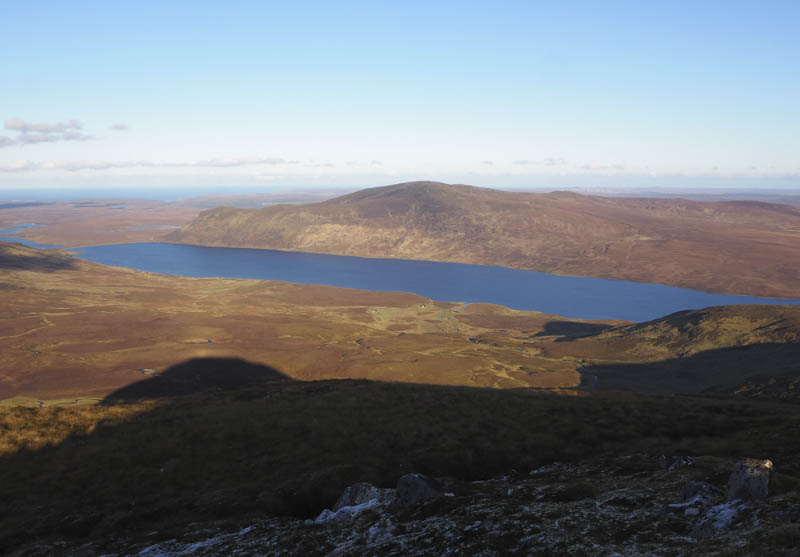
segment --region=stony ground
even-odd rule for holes
[[[375,490],[379,495],[369,501],[349,500],[350,505],[323,512],[317,519],[261,518],[246,524],[188,524],[183,534],[169,539],[157,531],[136,539],[109,539],[81,545],[52,541],[22,548],[15,555],[59,554],[167,556],[188,555],[504,555],[797,555],[800,544],[800,496],[796,480],[773,472],[768,497],[762,502],[727,501],[725,492],[735,460],[710,457],[661,457],[634,455],[577,464],[552,464],[532,471],[512,472],[507,476],[472,483],[440,479],[438,496],[401,508],[390,505],[393,490]]]

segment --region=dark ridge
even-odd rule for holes
[[[50,272],[75,268],[76,262],[72,257],[58,251],[37,249],[13,243],[0,242],[0,269],[11,269]]]
[[[571,321],[552,321],[545,324],[542,331],[532,336],[539,337],[553,336],[560,337],[557,342],[563,342],[594,335],[613,328],[613,325],[600,324],[596,323],[586,323]]]
[[[172,366],[163,372],[155,374],[111,393],[104,399],[103,404],[111,404],[119,402],[129,402],[141,399],[171,398],[210,391],[232,390],[277,381],[292,381],[289,377],[272,367],[247,361],[239,358],[196,358]]]
[[[686,394],[719,393],[746,398],[767,398],[800,403],[800,393],[796,379],[800,378],[800,342],[753,344],[708,350],[685,356],[649,363],[624,363],[592,365],[581,368],[582,384],[595,390],[622,390],[650,394]]]
[[[353,202],[373,198],[377,198],[400,195],[419,195],[445,193],[489,191],[499,193],[503,191],[460,184],[450,184],[432,181],[415,181],[364,189],[328,200],[321,203],[331,205]]]
[[[18,208],[39,206],[43,205],[47,205],[49,203],[41,202],[11,202],[9,203],[4,203],[0,204],[0,209],[14,209]]]

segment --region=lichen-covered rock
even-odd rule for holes
[[[366,482],[361,482],[347,487],[332,509],[324,509],[312,523],[319,524],[331,524],[351,521],[366,510],[391,504],[394,499],[394,489],[378,488]]]
[[[379,506],[377,499],[373,499],[356,505],[348,506],[344,506],[334,511],[325,508],[313,521],[309,521],[309,523],[322,524],[332,524],[352,521],[359,515],[365,511]]]
[[[769,460],[762,460],[749,458],[739,462],[735,465],[728,482],[726,494],[726,501],[740,500],[749,503],[759,503],[767,497],[770,475],[774,464]]]
[[[386,541],[392,538],[397,533],[397,528],[390,517],[386,516],[383,516],[371,526],[370,526],[365,534],[365,540],[367,544],[378,544]]]
[[[360,482],[346,488],[342,495],[333,507],[332,511],[337,511],[344,507],[356,506],[372,500],[376,500],[378,504],[387,505],[391,503],[394,497],[394,490],[386,488],[379,488],[365,482]]]
[[[691,532],[694,537],[705,538],[716,536],[736,525],[741,525],[748,518],[752,515],[752,507],[744,503],[740,500],[734,500],[715,505],[708,510],[695,524]]]
[[[409,507],[423,501],[436,498],[442,496],[444,492],[442,484],[438,480],[419,474],[408,474],[403,476],[398,480],[393,503],[393,508],[404,508]]]
[[[701,482],[690,479],[688,479],[681,489],[681,502],[667,505],[667,507],[671,512],[680,513],[687,517],[696,517],[700,516],[704,509],[708,506],[715,496],[715,491],[713,487],[705,482]]]
[[[690,467],[694,466],[694,460],[688,456],[682,456],[669,458],[664,455],[659,458],[659,463],[662,469],[672,471],[677,469]]]
[[[799,530],[800,498],[796,490],[778,490],[757,506],[740,500],[726,501],[719,470],[730,470],[736,461],[712,456],[693,456],[694,466],[672,470],[660,468],[657,456],[639,455],[558,464],[532,475],[508,475],[472,482],[411,476],[402,481],[432,495],[440,483],[448,493],[429,503],[400,508],[378,503],[378,498],[363,500],[375,493],[369,483],[352,488],[338,510],[325,510],[317,520],[304,520],[288,516],[245,517],[244,522],[232,523],[229,517],[217,522],[189,524],[178,536],[173,529],[146,533],[112,532],[105,538],[86,540],[58,537],[43,538],[19,549],[14,555],[101,555],[114,554],[174,557],[185,555],[204,557],[223,555],[291,557],[297,555],[358,556],[363,555],[425,557],[444,555],[476,555],[498,557],[505,555],[589,555],[601,557],[647,555],[706,555],[713,557],[736,555],[795,555]],[[596,485],[596,497],[562,499],[553,495],[578,481]]]

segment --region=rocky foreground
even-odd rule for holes
[[[508,555],[795,555],[800,539],[800,500],[795,479],[779,475],[769,460],[735,460],[712,457],[660,457],[633,455],[576,464],[551,464],[525,473],[513,471],[508,475],[484,481],[467,482],[409,474],[400,479],[395,489],[382,489],[363,483],[349,487],[332,509],[327,509],[314,519],[264,518],[247,523],[186,524],[185,533],[171,539],[160,539],[156,532],[139,539],[108,539],[80,545],[67,542],[30,545],[15,552],[18,556],[57,552],[96,555],[112,553],[149,557],[187,555]]]

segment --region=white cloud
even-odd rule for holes
[[[95,139],[93,136],[87,135],[79,131],[83,128],[83,124],[77,120],[71,120],[67,122],[60,122],[52,124],[46,123],[34,123],[25,121],[19,118],[13,118],[5,121],[5,128],[19,133],[14,143],[21,145],[25,145],[63,141],[85,141]],[[5,143],[6,146],[11,143]],[[0,146],[4,146],[1,142]]]
[[[616,170],[620,171],[625,170],[625,165],[621,164],[603,165],[596,164],[592,163],[585,163],[574,167],[580,170],[593,171],[601,171]]]
[[[95,139],[95,137],[89,135],[83,134],[79,132],[69,131],[62,134],[62,139],[66,141],[85,141]]]
[[[6,163],[0,163],[0,171],[5,172],[19,172],[29,170],[34,170],[39,168],[39,164],[26,160],[19,160]]]
[[[18,135],[17,142],[23,144],[33,144],[47,142],[55,142],[61,140],[61,134],[35,133],[30,133],[26,132]]]
[[[126,131],[130,128],[127,124],[119,122],[119,123],[112,124],[109,128],[110,130],[117,131]]]
[[[49,133],[63,133],[70,130],[78,130],[83,129],[83,124],[79,121],[74,119],[67,122],[59,122],[54,124],[42,123],[34,123],[25,121],[19,118],[13,118],[5,121],[5,128],[11,130],[18,131],[22,133],[32,132]]]
[[[173,166],[187,166],[210,167],[233,167],[255,165],[263,164],[264,165],[278,165],[287,163],[284,159],[280,158],[258,157],[237,158],[227,157],[221,157],[208,160],[195,162],[189,165],[181,164],[176,164]]]
[[[15,140],[9,137],[5,136],[0,136],[0,148],[16,144]]]
[[[222,157],[213,159],[193,162],[162,162],[140,161],[97,161],[89,160],[67,161],[52,161],[38,162],[26,160],[22,160],[0,166],[0,172],[13,172],[38,170],[53,171],[68,171],[72,172],[86,170],[103,170],[123,168],[162,168],[185,167],[218,168],[225,168],[258,165],[273,165],[292,164],[299,161],[286,161],[280,158],[262,157],[249,157],[243,158]],[[336,166],[331,163],[323,163],[313,167],[329,167]]]
[[[22,133],[17,136],[16,142],[20,144],[34,144],[46,142],[71,141],[85,141],[95,139],[93,136],[87,135],[79,132],[70,131],[59,134],[43,133]]]

